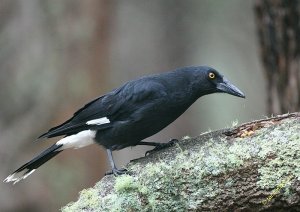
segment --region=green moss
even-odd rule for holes
[[[116,179],[115,188],[116,192],[120,192],[118,193],[124,192],[128,192],[132,190],[136,190],[138,186],[137,186],[136,182],[135,182],[133,177],[128,175],[123,175],[117,178]]]
[[[196,209],[205,202],[214,198],[222,192],[221,187],[230,189],[231,186],[235,184],[237,180],[232,177],[228,177],[221,185],[215,176],[224,175],[241,167],[250,161],[255,161],[258,165],[259,180],[257,184],[261,189],[270,188],[274,188],[289,176],[289,181],[284,184],[284,194],[289,195],[294,192],[289,189],[290,181],[300,176],[300,138],[299,134],[300,126],[298,118],[291,121],[283,121],[279,124],[257,130],[253,136],[244,138],[229,139],[219,134],[215,136],[211,133],[203,134],[197,139],[186,139],[180,144],[168,150],[166,154],[160,153],[155,159],[144,162],[140,161],[130,164],[128,168],[132,174],[131,176],[127,175],[116,177],[115,181],[111,179],[105,178],[92,189],[85,190],[80,193],[80,197],[77,202],[68,204],[62,211],[77,211],[81,210],[90,211],[184,211]],[[190,146],[185,146],[190,142]],[[232,189],[233,194],[236,191]]]
[[[300,157],[299,159],[300,151],[300,138],[299,134],[300,130],[299,122],[298,120],[294,121],[286,121],[277,127],[265,129],[264,135],[264,139],[257,142],[263,150],[258,154],[261,158],[266,160],[266,163],[258,170],[260,174],[260,179],[257,184],[262,188],[274,188],[287,177],[291,178],[290,180],[296,179],[300,179]],[[271,156],[271,159],[268,159],[268,156]],[[287,127],[289,130],[285,130]],[[286,184],[287,187],[290,184]]]
[[[72,202],[70,203],[61,210],[67,212],[79,211],[83,211],[90,208],[99,208],[100,204],[99,197],[98,193],[96,189],[90,188],[91,189],[86,189],[81,191],[79,200],[76,202]]]

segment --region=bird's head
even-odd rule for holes
[[[198,90],[200,94],[200,96],[213,93],[226,93],[235,96],[243,98],[245,98],[245,97],[244,93],[240,90],[224,77],[224,76],[214,69],[210,67],[204,66],[201,66],[197,67],[190,67],[193,71],[193,77],[192,82],[193,80],[194,87],[198,88]]]

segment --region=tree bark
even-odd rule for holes
[[[244,124],[234,128],[205,133],[195,138],[185,138],[172,147],[154,153],[146,157],[132,161],[127,167],[129,174],[116,177],[106,176],[92,188],[82,191],[78,201],[65,206],[61,211],[300,211],[300,161],[299,157],[300,149],[300,113],[292,113]]]
[[[255,7],[256,20],[262,61],[267,81],[267,101],[269,114],[279,114],[287,112],[299,111],[300,107],[300,65],[299,61],[300,43],[300,27],[299,23],[300,5],[300,1],[290,0],[257,0]]]

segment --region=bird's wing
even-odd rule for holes
[[[64,135],[68,135],[75,134],[83,130],[93,129],[97,129],[106,128],[110,127],[108,120],[105,119],[105,114],[102,118],[100,112],[104,111],[101,111],[101,107],[103,99],[106,96],[100,96],[85,105],[73,114],[73,117],[61,124],[57,126],[52,128],[47,132],[39,136],[38,139],[43,138],[49,138]],[[99,110],[97,111],[95,106],[99,106]],[[97,125],[97,121],[98,119],[98,123]],[[91,121],[93,122],[88,122]]]
[[[72,135],[84,130],[104,130],[112,127],[116,121],[129,120],[131,114],[142,107],[143,105],[161,97],[163,90],[160,83],[145,80],[144,82],[137,81],[133,81],[105,95],[99,97],[90,102],[74,113],[73,117],[60,125],[52,128],[47,132],[38,137],[41,138],[49,138],[64,135]]]

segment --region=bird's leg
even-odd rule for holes
[[[149,142],[140,141],[137,145],[142,145],[155,146],[155,148],[146,152],[145,155],[145,156],[149,154],[151,154],[156,151],[172,146],[177,142],[179,141],[176,139],[171,139],[169,142],[165,143]]]
[[[128,170],[124,169],[117,169],[117,168],[114,162],[112,152],[110,149],[107,149],[107,153],[108,157],[112,170],[110,171],[105,173],[105,175],[109,175],[114,174],[115,176],[123,174]]]

